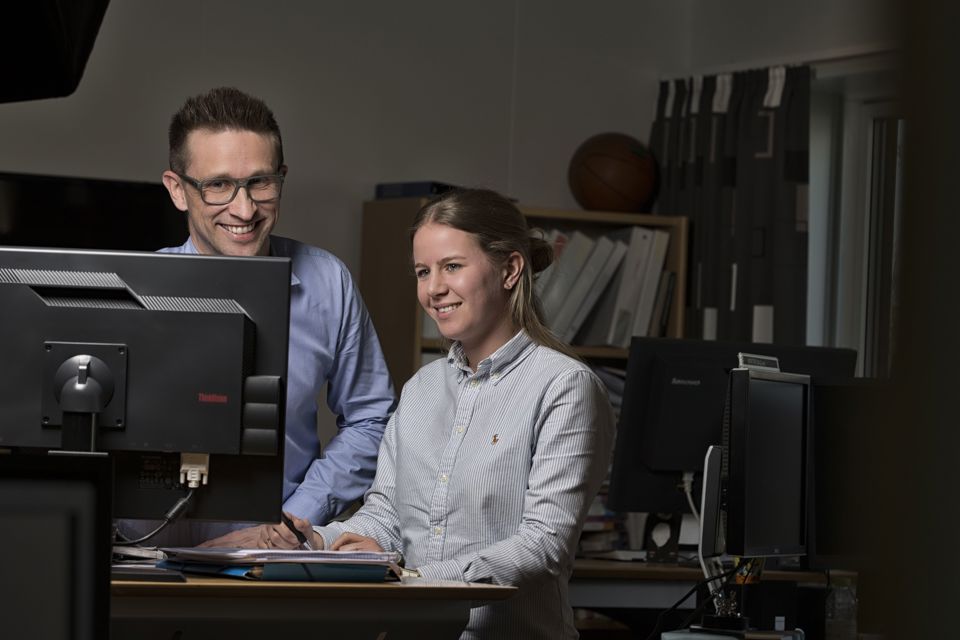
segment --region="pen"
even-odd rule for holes
[[[307,550],[313,550],[313,548],[304,534],[300,530],[296,528],[293,522],[285,512],[281,512],[281,517],[283,524],[292,531],[303,548]]]

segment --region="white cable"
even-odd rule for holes
[[[684,472],[682,479],[682,487],[692,514],[697,522],[699,523],[700,519],[698,511],[696,507],[692,496],[693,474],[692,472]]]

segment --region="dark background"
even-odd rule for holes
[[[153,251],[163,247],[182,244],[187,236],[186,215],[174,207],[165,188],[160,183],[148,183],[7,173],[0,173],[0,245]]]

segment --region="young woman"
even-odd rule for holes
[[[534,276],[553,260],[550,246],[530,231],[521,213],[505,198],[488,190],[458,190],[439,197],[420,210],[412,230],[413,260],[419,302],[452,345],[446,358],[426,365],[407,382],[381,444],[375,481],[359,511],[345,522],[312,528],[308,522],[295,518],[296,527],[308,535],[315,548],[399,551],[426,578],[489,582],[520,587],[519,594],[505,601],[473,609],[464,638],[577,638],[567,594],[575,548],[588,507],[606,473],[613,434],[613,417],[602,383],[543,324],[533,289]],[[292,548],[298,544],[291,531],[273,527],[261,540],[262,545]]]

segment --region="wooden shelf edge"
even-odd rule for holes
[[[639,214],[616,212],[594,211],[576,211],[552,209],[543,207],[519,206],[520,211],[528,218],[537,219],[544,219],[611,224],[628,226],[633,225],[658,226],[677,226],[686,221],[686,217],[682,216],[653,214]]]

